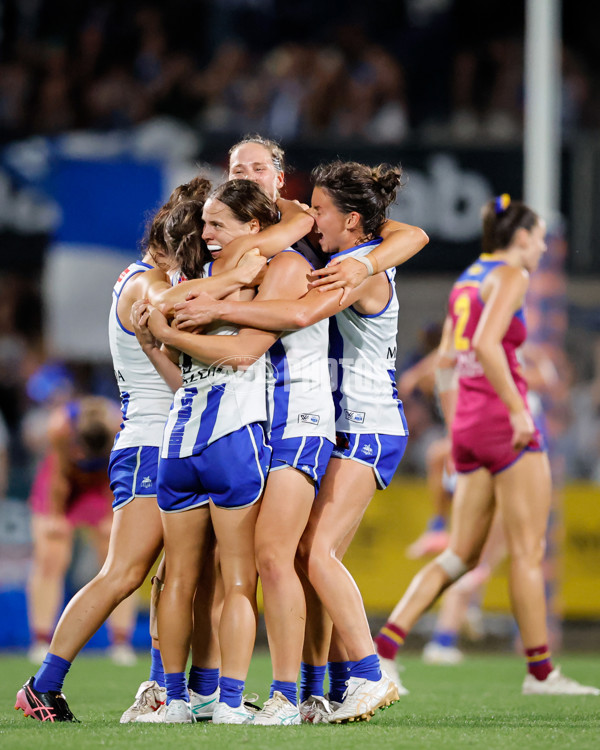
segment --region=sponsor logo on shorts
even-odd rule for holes
[[[320,416],[314,414],[306,413],[302,413],[298,415],[298,423],[306,423],[316,425],[318,425],[320,421]]]
[[[351,410],[346,409],[344,410],[345,418],[349,421],[355,423],[360,423],[360,424],[364,423],[365,419],[365,412],[359,412]]]
[[[361,450],[364,454],[368,456],[372,456],[374,454],[374,450],[370,444],[365,444],[361,449]]]
[[[146,489],[152,487],[153,483],[151,477],[149,476],[145,476],[147,477],[144,477],[141,483],[141,486]]]

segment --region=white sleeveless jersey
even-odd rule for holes
[[[283,334],[267,353],[267,389],[268,433],[271,441],[295,437],[320,436],[335,442],[334,411],[328,365],[329,321],[326,319],[306,328]],[[283,252],[298,252],[293,249]]]
[[[397,323],[399,307],[394,284],[395,269],[386,271],[390,289],[390,300],[381,312],[373,315],[363,315],[350,306],[330,319],[330,356],[332,360],[332,385],[337,431],[352,433],[379,433],[393,435],[407,435],[408,431],[404,417],[402,404],[397,395],[395,372],[395,365],[397,341]],[[381,242],[381,237],[377,239],[336,254],[334,258],[360,257],[365,256]]]
[[[184,383],[175,394],[173,406],[169,414],[165,430],[161,454],[163,458],[182,458],[197,454],[210,444],[248,424],[266,421],[265,372],[265,361],[263,356],[246,370],[232,370],[225,360],[209,366],[183,353],[179,359]],[[236,326],[220,325],[213,333],[204,335],[236,335],[238,330]]]
[[[121,430],[115,438],[114,449],[144,446],[161,446],[165,423],[173,400],[173,393],[158,373],[142,350],[133,331],[129,330],[118,317],[117,306],[122,291],[129,279],[154,267],[140,261],[135,261],[122,272],[113,288],[113,297],[109,320],[109,341],[115,374],[120,392],[123,420]]]

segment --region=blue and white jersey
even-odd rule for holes
[[[397,323],[399,307],[394,284],[395,268],[385,272],[389,283],[390,297],[388,303],[378,314],[366,315],[358,312],[351,306],[340,312],[330,319],[330,356],[332,360],[332,386],[337,431],[351,433],[379,433],[393,435],[407,435],[408,431],[401,402],[398,398],[396,386],[395,367],[397,340]],[[381,242],[381,237],[339,253],[331,257],[361,257],[366,255]]]
[[[326,319],[304,329],[284,333],[267,353],[267,406],[268,412],[267,433],[270,441],[295,437],[313,436],[324,437],[335,442],[334,412],[327,358],[329,341],[329,321]],[[282,252],[298,252],[293,249]]]
[[[155,369],[139,345],[134,332],[127,327],[131,323],[120,321],[117,312],[117,305],[123,289],[130,279],[154,267],[140,261],[135,261],[122,272],[113,288],[113,297],[109,320],[109,341],[113,364],[121,398],[121,408],[123,417],[122,428],[115,438],[114,449],[144,446],[160,447],[165,424],[173,399],[173,393]]]
[[[183,384],[176,393],[165,429],[161,458],[183,458],[198,454],[206,447],[220,438],[252,423],[266,421],[265,374],[265,361],[263,356],[246,370],[233,370],[226,360],[208,365],[182,353],[180,361],[183,379]],[[210,335],[237,335],[238,327],[225,324],[217,327]]]

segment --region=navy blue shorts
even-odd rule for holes
[[[396,471],[405,452],[408,436],[390,435],[373,433],[369,434],[338,432],[336,446],[332,453],[332,458],[349,459],[372,467],[375,473],[378,489],[384,489],[388,486]]]
[[[262,496],[271,458],[271,449],[266,443],[263,428],[259,423],[252,423],[209,444],[200,454],[182,458],[160,458],[158,469],[158,503],[161,510],[166,513],[180,512],[206,505],[211,501],[218,507],[233,509],[247,507],[257,502]]]
[[[295,468],[310,477],[315,482],[315,493],[318,489],[334,447],[332,442],[324,437],[310,436],[292,438],[286,438],[273,441],[271,445],[273,451],[270,472],[289,467]]]
[[[112,505],[114,511],[131,502],[135,497],[157,497],[157,474],[160,448],[152,446],[135,447],[118,449],[111,452],[108,470],[111,491],[115,497]]]

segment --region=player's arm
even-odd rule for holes
[[[488,275],[481,290],[482,298],[485,303],[484,308],[472,341],[474,350],[487,378],[500,398],[507,407],[513,429],[513,446],[517,449],[525,448],[536,430],[526,405],[513,379],[503,347],[502,342],[515,312],[521,307],[528,285],[528,274],[524,270],[509,266],[500,266]]]
[[[238,302],[230,300],[215,300],[205,295],[189,300],[175,307],[175,321],[179,328],[192,328],[219,320],[269,331],[287,331],[305,328],[337,313],[354,303],[370,301],[375,297],[374,287],[380,279],[373,277],[349,293],[343,303],[340,304],[341,290],[321,293],[318,289],[311,290],[299,299],[289,299],[265,300],[257,298],[250,302]]]
[[[435,373],[436,390],[447,429],[450,429],[454,417],[457,394],[457,380],[455,368],[456,362],[456,355],[453,340],[454,335],[452,318],[447,316],[443,327],[441,340],[438,349],[435,353],[436,360]]]
[[[167,317],[172,316],[174,304],[185,300],[189,295],[200,292],[204,292],[218,299],[227,296],[245,286],[253,286],[257,284],[266,264],[266,258],[260,255],[258,248],[254,247],[243,254],[236,266],[219,273],[217,268],[214,274],[209,277],[184,281],[174,286],[161,284],[153,286],[148,290],[148,298],[153,306],[157,307]]]
[[[139,344],[143,351],[158,373],[174,393],[182,386],[182,377],[180,368],[168,351],[162,348],[161,343],[151,332],[148,327],[149,309],[147,300],[139,300],[133,304],[131,311],[131,322]]]
[[[246,369],[255,363],[257,359],[265,353],[278,337],[275,333],[247,328],[241,329],[238,335],[234,336],[220,335],[200,335],[183,331],[169,325],[165,317],[155,308],[148,306],[148,326],[154,336],[169,347],[175,348],[208,365],[218,364],[238,369]]]
[[[379,272],[402,264],[418,253],[429,241],[428,235],[418,227],[387,219],[381,231],[382,242],[364,257],[366,261],[350,258],[334,261],[323,269],[315,269],[312,273],[313,280],[310,286],[326,290],[344,288],[348,290],[356,287],[371,275],[375,275]],[[344,291],[343,302],[348,291]]]
[[[212,335],[200,336],[171,328],[167,330],[160,319],[151,313],[150,327],[159,339],[170,346],[176,347],[193,357],[208,364],[226,360],[227,364],[236,368],[249,366],[270,348],[279,336],[279,331],[261,330],[251,327],[242,328],[237,336],[216,336]],[[307,261],[297,253],[282,253],[271,261],[254,302],[261,304],[275,299],[280,301],[287,299],[294,300],[306,292],[306,273],[309,267]],[[186,334],[182,337],[178,336],[182,333]]]

